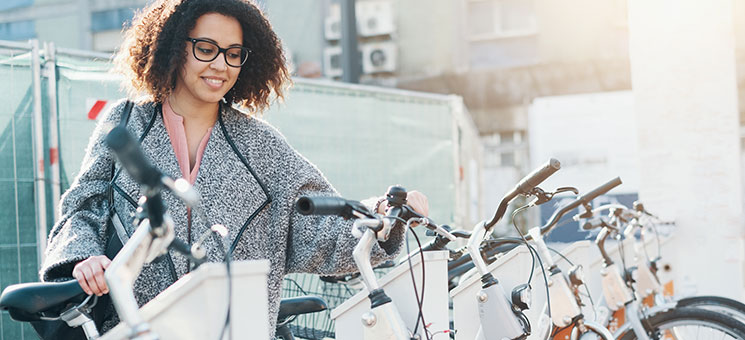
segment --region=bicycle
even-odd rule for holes
[[[624,327],[624,331],[619,334],[626,338],[633,338],[638,334],[642,334],[656,332],[658,328],[681,324],[694,325],[701,324],[712,330],[717,330],[725,335],[741,336],[737,331],[730,331],[730,329],[739,327],[737,322],[726,316],[698,309],[684,308],[692,305],[679,305],[671,312],[659,311],[648,316],[639,315],[639,306],[635,305],[633,300],[622,299],[630,312],[629,320],[635,320],[636,323],[649,324],[653,326],[652,330],[646,330],[638,327],[629,331],[632,327],[628,323]],[[547,233],[556,225],[560,217],[581,205],[587,207],[591,200],[620,184],[620,178],[609,182],[556,211],[544,226],[532,229],[529,235],[524,239],[539,239],[540,235]],[[480,253],[477,257],[484,255],[486,259],[493,258],[498,254],[510,250],[526,240],[518,238],[504,238],[486,242],[480,246]],[[567,327],[563,332],[555,332],[557,337],[574,339],[578,337],[578,327]],[[453,269],[462,272],[467,263],[464,264],[464,256],[455,261]],[[574,270],[570,270],[570,282],[581,282],[577,276],[582,276]],[[549,252],[544,247],[541,258],[550,258]],[[574,284],[576,294],[579,284]],[[606,273],[614,273],[609,268]],[[575,294],[575,297],[579,300],[579,296]],[[611,278],[615,275],[606,275]],[[636,309],[636,314],[632,311]],[[607,332],[604,337],[608,337]],[[639,338],[644,338],[643,334]]]
[[[620,339],[642,339],[655,338],[669,334],[679,335],[685,330],[679,327],[697,327],[695,332],[700,332],[700,327],[707,327],[709,333],[717,332],[711,337],[727,336],[741,339],[745,331],[745,325],[741,322],[743,315],[740,302],[720,297],[695,297],[683,299],[679,301],[669,301],[656,294],[660,292],[659,281],[654,269],[659,257],[651,261],[638,261],[639,267],[628,268],[622,254],[622,268],[619,268],[609,256],[605,244],[607,238],[614,235],[622,248],[622,235],[629,236],[634,229],[642,227],[638,220],[644,211],[642,205],[637,205],[635,212],[621,205],[611,204],[592,209],[588,206],[582,216],[589,218],[601,211],[610,210],[609,219],[599,218],[590,219],[582,227],[587,230],[600,229],[595,241],[603,260],[602,276],[604,299],[609,309],[615,312],[616,319],[620,312],[626,321],[614,334]],[[622,223],[626,223],[626,228],[622,228]],[[639,301],[647,301],[640,305]]]
[[[142,213],[138,228],[115,257],[104,274],[112,299],[122,323],[102,336],[89,313],[99,298],[84,293],[77,281],[15,284],[5,288],[0,299],[0,308],[7,310],[13,319],[24,322],[39,321],[63,321],[71,328],[81,327],[87,339],[157,339],[161,337],[168,339],[184,339],[184,331],[172,327],[175,321],[189,323],[188,338],[204,338],[203,334],[224,335],[228,329],[260,339],[268,337],[266,282],[267,261],[239,262],[232,264],[205,264],[205,253],[200,244],[207,234],[190,247],[175,237],[174,225],[161,198],[162,191],[168,190],[190,206],[195,206],[200,197],[184,179],[174,180],[163,175],[146,160],[137,143],[124,127],[115,127],[105,139],[131,177],[142,185],[144,194],[139,203]],[[169,249],[174,249],[190,259],[194,270],[140,309],[134,297],[133,283],[143,266]],[[255,298],[252,308],[232,308],[230,296],[224,304],[215,304],[226,312],[226,318],[208,324],[203,315],[187,311],[195,308],[168,308],[188,300],[181,298],[196,291],[208,289],[209,285],[195,286],[216,277],[223,279],[217,283],[227,285],[229,293],[232,280],[245,283],[246,291]],[[277,333],[291,339],[285,328],[286,320],[296,315],[314,312],[326,309],[326,303],[314,296],[281,301]],[[207,231],[225,237],[227,230],[218,224]],[[228,323],[230,312],[241,316],[241,324]],[[241,297],[245,292],[238,292],[232,297]],[[144,313],[155,319],[146,320]],[[182,319],[190,314],[191,320]],[[154,315],[153,310],[164,313]],[[244,276],[245,273],[258,276]]]
[[[605,240],[610,232],[606,229],[599,234],[595,241],[604,263],[604,268],[602,272],[604,296],[609,306],[616,311],[623,306],[627,322],[617,331],[613,334],[613,338],[633,339],[641,339],[658,338],[665,334],[670,334],[669,328],[684,326],[704,326],[710,332],[716,332],[717,337],[724,335],[739,339],[742,337],[742,324],[726,315],[696,308],[685,308],[673,306],[647,311],[639,303],[630,287],[626,286],[626,282],[609,257],[605,247]],[[556,225],[561,217],[576,208],[583,206],[586,211],[592,211],[589,205],[592,199],[610,190],[621,183],[620,179],[616,178],[584,195],[554,212],[549,221],[542,227],[532,229],[528,238],[536,238],[551,231]],[[578,335],[578,328],[571,324],[557,333],[555,337],[576,339]],[[519,241],[514,239],[502,239],[501,242],[512,243]],[[577,277],[585,276],[581,274],[576,274],[572,281],[585,281]],[[543,258],[550,258],[550,254],[545,250]],[[601,325],[605,320],[594,320]],[[681,329],[675,329],[676,333],[681,333]],[[580,214],[583,218],[588,215]],[[570,261],[559,253],[565,260]],[[578,283],[575,288],[579,287]]]
[[[455,237],[429,219],[418,214],[405,204],[406,191],[399,187],[391,187],[386,196],[391,207],[385,216],[380,216],[369,211],[365,206],[358,202],[336,197],[300,197],[296,204],[296,210],[300,213],[306,215],[337,215],[347,219],[354,219],[352,234],[360,240],[353,252],[354,260],[359,270],[361,280],[369,293],[370,309],[362,315],[363,336],[365,340],[379,339],[406,340],[420,339],[424,335],[428,340],[431,336],[424,320],[423,301],[417,296],[419,315],[415,323],[414,329],[410,329],[404,321],[395,302],[387,294],[378,281],[371,262],[371,252],[375,243],[379,241],[383,242],[387,240],[392,228],[405,222],[405,227],[409,230],[414,222],[454,241]],[[420,321],[423,327],[418,329]]]

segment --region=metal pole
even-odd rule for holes
[[[342,35],[341,39],[342,57],[342,81],[352,83],[359,83],[361,69],[360,64],[361,58],[358,47],[356,25],[355,0],[341,0],[341,21]]]
[[[61,191],[59,160],[58,114],[58,110],[56,68],[56,54],[54,42],[45,43],[45,55],[44,72],[47,79],[47,95],[49,106],[49,115],[48,119],[49,125],[49,151],[51,178],[52,203],[54,212],[54,223],[60,218],[59,206]]]
[[[36,195],[37,249],[39,262],[42,262],[44,252],[46,244],[46,227],[47,229],[46,215],[47,211],[46,206],[44,148],[44,138],[42,110],[41,101],[42,97],[41,92],[41,68],[40,61],[39,44],[38,40],[34,39],[30,41],[32,47],[31,52],[31,64],[33,87],[33,151],[35,163],[35,189]]]
[[[91,1],[85,0],[78,0],[77,11],[79,15],[78,17],[80,21],[79,23],[81,28],[79,32],[79,48],[86,50],[93,50],[93,37],[91,17],[92,12],[90,6]]]

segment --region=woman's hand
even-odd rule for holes
[[[109,291],[104,278],[104,270],[110,265],[111,261],[104,255],[97,256],[93,256],[76,264],[73,270],[72,274],[86,293],[90,295],[95,294],[98,296],[109,293]]]
[[[413,190],[407,193],[407,203],[412,209],[418,213],[423,216],[428,216],[429,210],[428,200],[426,196],[420,192],[415,190]]]
[[[413,190],[407,193],[407,204],[416,212],[423,216],[428,216],[429,210],[428,200],[426,196],[420,192],[415,190]],[[387,210],[389,207],[385,199],[385,195],[379,199],[378,204],[376,204],[377,210],[375,213],[385,215]]]

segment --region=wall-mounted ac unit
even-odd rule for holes
[[[325,18],[324,25],[324,35],[327,40],[337,40],[341,39],[341,9],[339,3],[335,4],[331,4],[329,7],[329,15]]]
[[[357,30],[358,36],[364,37],[368,37],[392,34],[395,30],[393,15],[393,6],[390,0],[365,0],[356,2],[355,12],[357,23]],[[324,22],[324,35],[327,40],[337,40],[341,39],[341,6],[337,3],[329,5],[329,13]]]
[[[395,44],[391,42],[380,42],[378,43],[369,43],[361,46],[362,56],[362,65],[363,73],[368,74],[386,72],[395,72],[397,67],[397,48]]]
[[[324,66],[324,75],[329,78],[337,77],[342,76],[343,72],[342,67],[342,48],[338,46],[325,47],[323,54]]]
[[[392,34],[395,30],[393,14],[393,6],[391,0],[361,0],[356,3],[356,13],[358,36],[367,37]]]

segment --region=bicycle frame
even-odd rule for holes
[[[580,305],[581,300],[569,279],[555,263],[543,239],[540,227],[530,229],[529,233],[539,255],[545,261],[544,266],[550,271],[550,275],[548,283],[549,287],[549,296],[551,297],[552,319],[554,326],[559,327],[566,327],[574,323],[578,325],[574,328],[571,334],[571,339],[575,340],[583,333],[590,329],[608,339],[614,338],[609,330],[600,324],[584,318]]]
[[[479,316],[481,321],[479,330],[475,339],[519,339],[527,337],[529,333],[524,324],[513,311],[511,302],[507,300],[503,286],[493,276],[488,270],[486,264],[479,251],[479,246],[485,237],[486,223],[483,222],[476,225],[467,244],[467,249],[475,266],[481,277],[481,289],[476,296],[478,302]]]
[[[164,219],[163,234],[155,238],[148,219],[144,219],[129,240],[113,260],[105,272],[104,276],[109,287],[112,300],[122,322],[130,325],[132,334],[142,334],[143,339],[151,338],[144,335],[150,333],[150,327],[140,314],[138,305],[134,295],[133,284],[145,264],[150,262],[158,256],[164,253],[175,236],[173,221],[167,213]]]
[[[623,307],[627,326],[628,327],[617,330],[615,335],[620,335],[621,330],[631,328],[639,340],[648,340],[649,338],[642,322],[642,307],[639,302],[640,299],[635,294],[634,290],[628,286],[618,267],[613,262],[609,257],[605,249],[605,242],[611,231],[606,225],[597,236],[595,242],[599,250],[603,257],[604,263],[600,273],[602,277],[601,283],[605,301],[610,310],[616,311]],[[619,222],[616,220],[616,227],[619,227]]]
[[[354,222],[353,229],[358,230],[363,227],[365,230],[357,245],[353,251],[353,258],[360,272],[362,281],[370,293],[369,297],[371,301],[371,310],[362,316],[362,321],[364,328],[364,339],[375,339],[408,340],[413,339],[394,303],[379,286],[371,264],[371,255],[372,247],[377,240],[376,233],[370,227],[377,225],[378,220],[371,220],[359,219]]]

